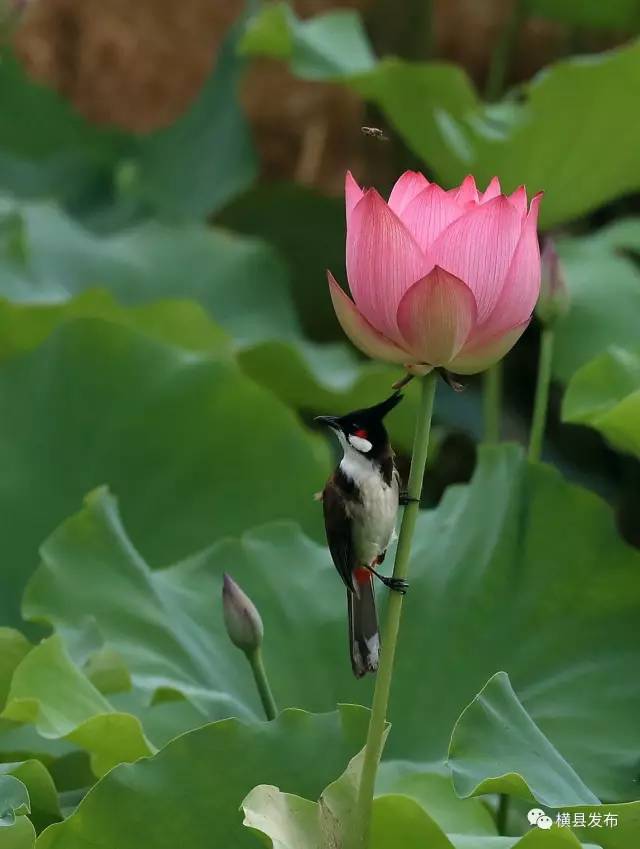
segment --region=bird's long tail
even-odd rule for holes
[[[373,584],[373,576],[369,574],[364,581],[358,581],[359,594],[353,591],[347,590],[347,600],[349,624],[349,636],[351,659],[354,674],[358,679],[368,672],[374,672],[378,669],[379,649],[380,645]]]

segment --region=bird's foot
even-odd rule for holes
[[[404,579],[392,577],[388,577],[379,573],[372,566],[368,565],[365,568],[374,575],[389,589],[404,595],[406,593],[409,586],[408,582]]]
[[[405,506],[411,503],[419,503],[421,499],[417,498],[411,497],[407,491],[402,491],[399,496],[399,503],[401,506]]]
[[[406,594],[410,584],[404,579],[383,576],[379,576],[385,586],[389,588],[389,589],[402,595]]]

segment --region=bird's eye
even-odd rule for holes
[[[368,433],[366,429],[361,428],[357,428],[359,429],[355,430],[354,435],[359,438],[365,439],[368,437]]]

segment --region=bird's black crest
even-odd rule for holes
[[[385,417],[390,411],[396,407],[398,403],[402,400],[403,396],[401,392],[397,391],[386,399],[378,404],[361,411],[366,414],[375,416],[376,415],[381,419]]]

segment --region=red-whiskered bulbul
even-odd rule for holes
[[[334,564],[347,588],[350,651],[353,671],[358,678],[369,672],[376,672],[378,665],[379,639],[373,583],[374,574],[389,588],[404,593],[408,587],[406,582],[381,575],[374,568],[383,562],[387,548],[394,535],[397,511],[400,500],[399,476],[394,461],[394,455],[383,421],[385,415],[398,404],[403,395],[397,392],[380,404],[339,416],[320,416],[315,419],[329,426],[336,434],[344,453],[341,461],[325,485],[322,495],[327,540]]]

